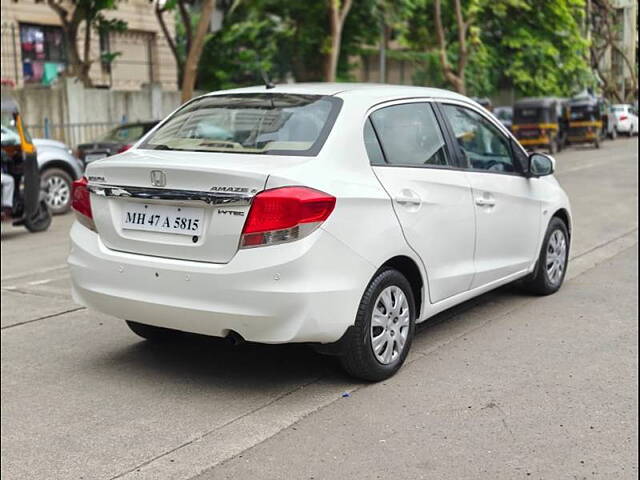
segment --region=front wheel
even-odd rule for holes
[[[567,227],[563,221],[557,217],[553,217],[550,222],[544,238],[536,269],[532,276],[526,279],[523,284],[524,288],[532,293],[540,295],[548,295],[556,292],[561,286],[564,280],[568,263],[569,243],[569,236]]]
[[[58,168],[47,168],[41,175],[41,182],[46,193],[46,201],[52,214],[56,215],[65,213],[70,210],[71,205],[72,177],[65,171]]]
[[[371,381],[380,381],[390,377],[397,372],[405,361],[413,339],[415,328],[415,303],[411,286],[405,277],[397,270],[391,268],[380,271],[369,284],[362,298],[356,317],[355,325],[346,334],[341,362],[346,371],[355,377]]]

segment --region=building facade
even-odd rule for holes
[[[95,31],[91,32],[90,57],[94,60],[89,73],[94,87],[134,91],[147,84],[159,84],[163,90],[171,91],[177,89],[177,69],[175,61],[153,11],[153,7],[149,0],[120,0],[117,10],[104,12],[106,17],[126,21],[128,26],[127,32],[100,34]],[[17,88],[44,87],[56,84],[63,73],[68,61],[59,16],[44,2],[38,3],[34,0],[6,0],[1,3],[2,81],[14,84]],[[78,36],[79,51],[83,53],[85,33],[83,24]],[[111,63],[101,62],[103,53],[117,55]],[[175,26],[172,18],[165,16],[169,30],[173,34]]]

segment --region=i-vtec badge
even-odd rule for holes
[[[246,214],[242,211],[240,211],[221,209],[217,209],[217,213],[223,215],[239,216],[243,216]]]
[[[209,190],[217,192],[234,193],[255,193],[258,191],[255,189],[250,189],[246,187],[228,186],[214,186]]]

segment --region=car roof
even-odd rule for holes
[[[268,90],[264,85],[247,87],[213,92],[203,95],[207,96],[233,94],[274,93],[281,93],[338,96],[342,97],[357,96],[367,96],[377,100],[383,98],[431,97],[436,98],[444,98],[472,102],[469,98],[457,93],[448,90],[426,87],[369,83],[290,83],[286,84],[278,84]]]

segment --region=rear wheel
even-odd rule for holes
[[[24,225],[29,232],[35,233],[44,231],[48,229],[51,223],[51,214],[45,200],[44,199],[40,201],[37,211],[31,216],[24,218]]]
[[[568,262],[569,240],[569,236],[567,227],[563,221],[557,217],[553,217],[550,222],[540,252],[536,269],[533,275],[525,280],[523,284],[524,288],[532,293],[540,295],[548,295],[556,292],[561,286],[564,280],[565,275]]]
[[[155,342],[161,342],[170,340],[176,336],[177,332],[173,330],[161,327],[154,326],[126,320],[127,326],[137,335],[147,340]]]
[[[397,372],[405,361],[413,339],[415,327],[415,303],[411,287],[406,278],[399,271],[389,268],[378,273],[368,286],[361,301],[354,326],[349,330],[344,340],[344,348],[341,360],[342,365],[349,374],[362,379],[372,381],[384,380]]]

